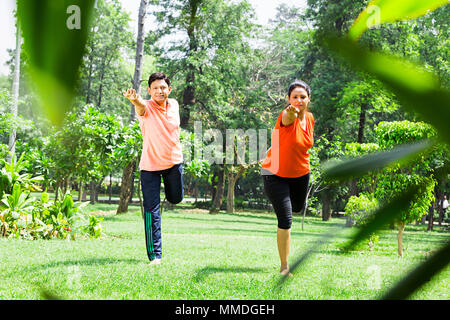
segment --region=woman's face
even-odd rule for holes
[[[301,111],[305,110],[310,101],[310,99],[307,92],[304,88],[300,87],[295,87],[292,91],[289,98],[289,99],[288,103],[297,108]]]

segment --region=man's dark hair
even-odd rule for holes
[[[170,88],[170,80],[165,74],[160,72],[156,72],[156,73],[151,74],[148,81],[148,87],[151,87],[151,83],[155,81],[156,80],[164,80]]]
[[[296,87],[300,87],[306,90],[308,94],[308,97],[312,96],[311,95],[311,90],[308,84],[303,81],[299,80],[296,80],[290,84],[288,91],[288,96],[289,98],[291,93]]]

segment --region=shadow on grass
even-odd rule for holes
[[[202,227],[197,229],[197,234],[209,234],[219,236],[237,236],[252,237],[260,235],[264,237],[276,238],[276,224],[274,224],[274,230],[246,229],[241,229],[223,228],[219,226],[215,227]],[[315,231],[313,232],[304,230],[306,231],[291,231],[291,236],[300,238],[309,237],[319,238],[322,237],[323,232]],[[191,231],[185,234],[195,235]],[[345,236],[339,236],[339,238],[348,238]]]
[[[276,224],[276,219],[274,218],[267,222],[252,221],[238,220],[240,221],[233,220],[229,220],[213,218],[207,221],[214,222],[221,222],[237,224],[244,224],[265,225],[272,225]],[[190,217],[171,216],[170,219],[181,220],[200,221],[205,222],[205,219],[202,218]]]
[[[264,272],[266,271],[262,268],[256,268],[236,267],[222,267],[208,266],[197,270],[196,274],[193,278],[194,281],[198,282],[202,281],[208,276],[211,274],[218,273],[259,273]]]
[[[105,265],[109,265],[121,263],[141,263],[145,260],[129,259],[125,259],[103,258],[87,258],[89,259],[69,260],[59,261],[55,261],[43,264],[36,265],[29,267],[25,268],[24,271],[31,272],[37,271],[37,270],[50,268],[62,266],[82,266]]]
[[[111,215],[99,216],[104,218],[104,221],[113,222],[134,222],[136,221],[135,217],[135,213],[131,213],[129,212],[125,214],[113,214]],[[139,215],[140,217],[140,212]]]
[[[277,223],[276,217],[274,213],[263,214],[267,216],[262,216],[262,214],[256,214],[247,212],[243,213],[227,213],[222,211],[217,214],[212,215],[208,214],[202,214],[212,218],[207,221],[219,222],[234,223],[257,224],[264,225],[272,225]],[[333,227],[341,226],[345,223],[345,219],[341,218],[335,218],[330,221],[322,221],[320,218],[307,216],[305,220],[306,226]],[[172,212],[170,212],[174,214],[169,217],[172,219],[200,221],[206,220],[198,216],[200,214],[195,214],[196,217],[189,217],[189,218],[177,216],[178,212]],[[293,215],[293,222],[296,224],[301,224],[302,219],[302,215]],[[221,219],[218,217],[230,217],[232,220]],[[247,218],[251,220],[242,220],[242,218]],[[184,213],[181,209],[179,212]],[[238,222],[235,218],[239,218]],[[265,220],[265,222],[259,221],[261,220]]]

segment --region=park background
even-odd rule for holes
[[[369,1],[316,1],[280,3],[271,16],[260,19],[249,1],[150,1],[144,31],[139,39],[136,17],[139,7],[136,0],[130,16],[125,1],[99,0],[94,8],[71,107],[50,116],[38,106],[40,87],[28,78],[33,62],[22,45],[18,58],[15,48],[8,50],[7,69],[0,79],[1,118],[2,194],[2,221],[2,263],[5,267],[1,293],[4,298],[34,298],[48,294],[45,287],[64,297],[93,298],[284,298],[288,297],[325,299],[374,298],[414,266],[435,252],[448,241],[448,217],[442,207],[442,200],[448,192],[448,148],[442,141],[413,158],[336,184],[326,180],[324,165],[330,159],[370,155],[406,144],[439,137],[438,130],[423,120],[423,115],[410,109],[375,76],[355,69],[321,45],[324,35],[344,36]],[[296,286],[306,287],[308,283],[297,278],[281,294],[271,287],[261,293],[261,286],[273,272],[276,259],[274,233],[276,223],[270,204],[264,195],[259,163],[211,164],[199,157],[188,156],[184,166],[185,201],[175,207],[163,201],[164,232],[169,248],[167,270],[175,271],[180,264],[197,261],[164,281],[178,284],[129,293],[118,279],[107,281],[107,275],[119,267],[132,273],[135,264],[139,265],[141,282],[146,276],[141,220],[139,174],[136,168],[141,146],[140,133],[132,107],[120,93],[127,87],[137,87],[146,99],[146,77],[157,70],[170,76],[173,89],[171,96],[181,102],[181,137],[186,155],[208,147],[206,142],[193,136],[195,122],[201,122],[203,129],[217,129],[225,135],[226,129],[268,129],[268,135],[285,103],[288,84],[297,78],[306,81],[312,87],[311,110],[315,117],[315,145],[311,151],[312,180],[305,214],[294,218],[293,252],[305,250],[318,237],[340,227],[343,231],[318,253],[324,256],[324,266],[314,261],[304,273],[313,284],[311,291],[295,290]],[[411,61],[433,73],[440,89],[448,90],[448,4],[415,19],[384,24],[366,31],[359,41],[367,48]],[[343,242],[368,221],[374,209],[408,185],[422,185],[424,191],[401,216],[369,236],[367,242],[348,253]],[[448,266],[416,297],[430,299],[447,299],[449,291]],[[93,284],[89,272],[106,264],[108,268],[97,275],[106,283],[101,290]],[[32,253],[41,246],[47,261],[42,264]],[[76,240],[71,243],[41,241],[54,238]],[[186,248],[186,237],[198,246],[197,250]],[[335,259],[343,259],[342,270],[334,270]],[[62,270],[57,278],[52,278],[48,268]],[[180,284],[176,276],[192,278],[190,283]],[[119,249],[106,250],[114,241],[119,241]],[[15,150],[16,159],[11,166],[9,150]],[[209,260],[202,263],[204,249],[210,253]],[[135,67],[141,63],[142,67],[137,82]],[[66,256],[76,245],[78,249],[74,257]],[[330,278],[334,272],[341,274],[334,283]],[[225,281],[234,275],[235,286]],[[190,260],[180,259],[189,250]],[[385,267],[395,265],[391,275]],[[221,289],[215,285],[221,282],[227,283]],[[13,286],[14,278],[23,285]],[[143,56],[135,55],[140,46]],[[250,267],[244,263],[250,261],[256,266]],[[230,257],[228,251],[240,253]],[[158,279],[154,272],[149,279]],[[113,295],[107,285],[115,288]],[[11,260],[7,256],[24,259]]]

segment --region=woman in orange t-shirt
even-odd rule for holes
[[[272,134],[272,144],[262,165],[262,173],[265,192],[272,204],[278,220],[277,243],[281,263],[280,274],[285,275],[290,275],[288,261],[291,235],[292,212],[299,212],[304,208],[310,176],[309,156],[308,151],[313,145],[314,117],[308,110],[310,100],[311,88],[304,82],[296,79],[288,88],[288,100],[289,104],[280,114]]]

